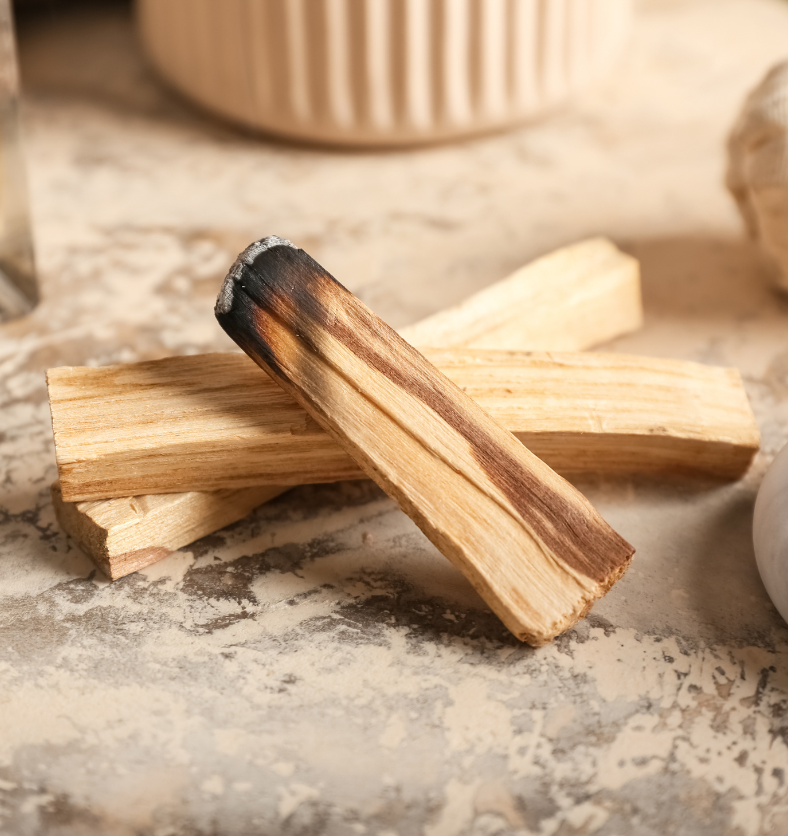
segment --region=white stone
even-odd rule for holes
[[[753,526],[753,540],[756,559],[759,571],[765,587],[772,601],[784,619],[788,622],[788,444],[777,456],[765,476],[756,499]]]

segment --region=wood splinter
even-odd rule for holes
[[[625,571],[635,550],[608,525],[581,494],[498,425],[480,407],[299,248],[273,236],[253,244],[241,254],[225,280],[217,300],[216,317],[226,332],[344,447],[366,473],[401,506],[439,550],[458,567],[515,636],[534,645],[542,645],[577,622]]]

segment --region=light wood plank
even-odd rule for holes
[[[637,329],[642,326],[642,310],[639,265],[635,259],[625,255],[604,238],[594,238],[559,249],[519,269],[509,276],[456,305],[427,318],[400,333],[410,344],[419,347],[476,348],[512,350],[581,351]]]
[[[60,524],[110,580],[115,580],[162,559],[183,546],[241,519],[257,506],[283,493],[287,487],[268,486],[212,492],[188,492],[173,494],[151,495],[79,502],[64,502],[57,481],[51,489],[55,513]]]
[[[364,477],[356,463],[296,402],[243,355],[217,354],[170,358],[146,363],[99,368],[77,367],[49,370],[48,382],[62,495],[68,502],[193,489],[207,491],[265,484],[294,485]],[[534,453],[562,474],[603,473],[645,473],[702,474],[724,478],[742,476],[760,444],[757,428],[738,371],[681,361],[596,353],[532,353],[426,349],[425,354],[443,372]]]

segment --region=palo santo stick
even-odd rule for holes
[[[474,348],[520,350],[580,351],[642,327],[642,310],[638,261],[622,253],[607,239],[595,238],[565,247],[542,257],[461,303],[427,318],[407,329],[402,335],[412,345],[419,347]]]
[[[399,332],[411,343],[445,347],[486,345],[507,349],[583,349],[635,330],[643,324],[638,262],[601,237],[570,245],[540,258],[451,309],[403,329]],[[124,497],[72,503],[64,502],[57,482],[52,489],[55,510],[61,525],[112,580],[161,559],[166,554],[245,516],[249,509],[261,501],[259,488],[145,495],[131,499]],[[273,486],[263,489],[274,495],[279,490]]]
[[[388,493],[472,584],[515,636],[534,645],[541,645],[574,624],[625,571],[634,551],[602,518],[578,491],[525,448],[481,408],[301,250],[280,238],[267,238],[246,248],[230,271],[217,300],[216,316],[225,331],[353,457],[366,474]]]
[[[110,580],[115,580],[162,559],[180,547],[240,519],[256,507],[285,491],[286,487],[268,486],[211,492],[193,492],[120,498],[72,503],[64,501],[57,481],[51,488],[54,507],[58,521]]]
[[[213,490],[259,484],[292,485],[363,477],[353,460],[286,394],[244,355],[216,354],[169,358],[152,362],[100,368],[50,369],[48,382],[60,478],[64,499],[71,501],[195,489]],[[737,371],[681,361],[597,353],[512,353],[477,350],[425,350],[426,357],[533,452],[562,474],[601,473],[693,473],[733,479],[744,473],[759,445],[758,429]]]

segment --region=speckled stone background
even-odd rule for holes
[[[778,0],[655,0],[640,3],[633,40],[620,73],[573,109],[512,133],[430,150],[359,154],[291,147],[234,132],[171,96],[145,70],[127,7],[109,3],[24,19],[21,46],[34,217],[44,303],[30,319],[0,329],[0,833],[23,836],[165,836],[223,834],[292,834],[625,836],[785,834],[788,830],[788,631],[768,601],[756,572],[750,540],[753,498],[765,467],[788,436],[788,303],[776,296],[722,186],[724,138],[745,92],[788,48],[788,4]],[[519,645],[414,526],[369,482],[298,489],[145,572],[109,584],[58,529],[47,491],[56,473],[43,371],[52,365],[109,363],[231,347],[212,318],[212,301],[221,277],[237,251],[253,238],[272,232],[295,240],[396,326],[461,298],[542,252],[591,234],[605,233],[642,259],[647,326],[613,349],[740,366],[763,434],[763,451],[747,478],[735,485],[592,481],[579,486],[638,550],[631,571],[577,628],[542,650]]]

